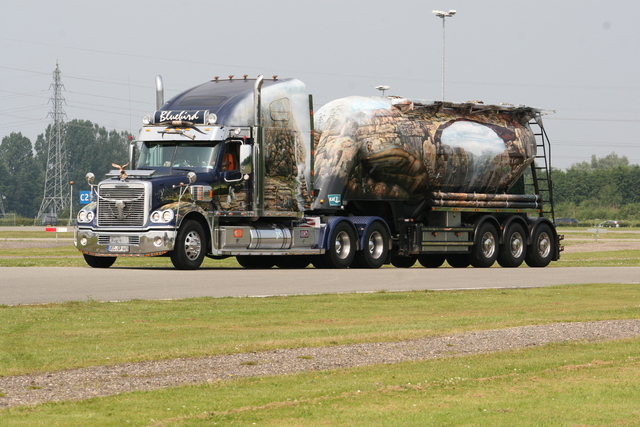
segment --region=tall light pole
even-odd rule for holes
[[[456,14],[456,10],[450,10],[446,12],[438,10],[433,10],[432,13],[438,17],[442,19],[442,86],[441,91],[442,101],[444,101],[445,76],[445,20],[447,17],[451,17]]]

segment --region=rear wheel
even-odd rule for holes
[[[426,255],[418,255],[418,261],[423,267],[428,268],[438,268],[444,263],[445,259],[445,255],[440,254]]]
[[[547,224],[540,224],[535,230],[532,237],[531,244],[524,259],[528,266],[533,267],[546,267],[551,262],[553,255],[553,233],[550,226]]]
[[[501,245],[497,260],[500,266],[505,267],[519,267],[525,259],[526,251],[526,235],[523,227],[517,223],[512,223],[507,229],[503,239],[503,245]]]
[[[108,268],[114,264],[117,258],[115,257],[98,257],[86,254],[83,254],[86,263],[93,268]]]
[[[364,246],[362,250],[358,252],[356,252],[354,262],[356,266],[364,268],[379,268],[385,263],[388,253],[389,237],[386,228],[379,222],[374,222],[368,229],[364,238]]]
[[[170,255],[171,260],[175,268],[181,270],[194,270],[199,268],[203,261],[205,256],[205,244],[206,240],[202,226],[197,221],[191,220],[185,220],[178,232],[174,248]]]
[[[496,260],[498,255],[498,234],[496,228],[490,223],[486,222],[477,229],[475,236],[475,242],[471,254],[470,260],[472,265],[477,268],[487,268],[492,266]]]
[[[328,268],[348,268],[351,264],[354,258],[356,250],[356,238],[354,230],[349,223],[342,221],[335,226],[332,230],[329,242],[329,246],[326,252],[323,256],[323,264]]]

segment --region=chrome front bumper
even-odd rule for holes
[[[101,256],[150,256],[161,255],[174,249],[177,230],[150,230],[142,232],[95,231],[88,228],[76,228],[74,235],[74,243],[77,249],[85,253]]]

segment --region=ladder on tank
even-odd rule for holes
[[[543,125],[541,116],[539,114],[528,123],[534,132],[536,143],[536,155],[534,160],[531,164],[532,183],[535,194],[541,196],[541,207],[539,216],[544,216],[549,217],[555,224],[555,214],[554,210],[551,174],[550,156],[551,148],[549,140]]]

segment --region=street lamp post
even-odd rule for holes
[[[446,12],[438,10],[433,10],[432,13],[438,17],[442,19],[442,78],[441,93],[442,101],[444,101],[445,81],[445,20],[447,17],[451,17],[456,14],[456,10],[450,10]]]

